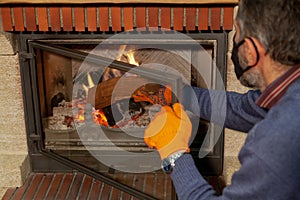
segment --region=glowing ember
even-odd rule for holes
[[[109,125],[106,117],[102,110],[98,109],[100,110],[95,110],[93,113],[95,123],[105,126],[107,126],[108,128]]]
[[[84,113],[85,115],[85,111],[84,109],[86,104],[85,100],[79,101],[74,100],[72,104],[72,108],[77,110],[77,114],[74,117],[74,121],[78,123],[82,123],[85,122],[85,118]],[[105,115],[102,110],[95,110],[93,107],[92,113],[94,121],[97,124],[105,126],[109,126],[106,118]]]

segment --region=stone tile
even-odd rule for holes
[[[14,187],[18,187],[22,185],[22,173],[20,169],[22,168],[23,163],[26,158],[27,155],[2,155],[4,154],[0,155],[0,188]]]
[[[224,169],[223,176],[227,186],[231,184],[231,179],[233,174],[240,169],[240,163],[237,157],[233,156],[225,156],[224,159]]]
[[[0,155],[3,154],[13,154],[11,155],[18,154],[27,154],[28,149],[27,148],[27,143],[25,131],[23,135],[21,135],[5,134],[0,134]]]
[[[16,53],[17,51],[17,43],[16,36],[13,34],[7,32],[3,32],[2,25],[2,20],[0,20],[0,46],[1,52],[0,50],[0,55],[12,55]]]
[[[24,113],[22,92],[21,85],[20,69],[18,61],[18,55],[12,56],[0,56],[0,92],[1,90],[0,97],[0,134],[14,134],[12,135],[20,134],[25,135],[25,130]]]
[[[225,129],[224,154],[226,156],[238,156],[240,150],[244,144],[245,140],[247,136],[247,134],[240,132],[228,129]]]
[[[9,172],[20,171],[20,167],[21,167],[25,159],[26,159],[27,153],[22,152],[24,153],[14,154],[1,154],[0,159],[0,172]]]

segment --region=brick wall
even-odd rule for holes
[[[235,4],[226,4],[210,6],[204,5],[194,5],[184,4],[180,5],[154,4],[150,5],[140,4],[101,4],[96,6],[86,5],[59,5],[55,6],[51,5],[16,5],[4,5],[2,8],[3,25],[4,31],[12,31],[29,32],[33,31],[44,32],[58,32],[62,31],[69,32],[103,32],[114,31],[112,32],[128,31],[137,28],[145,28],[158,29],[158,27],[180,31],[210,31],[231,30],[233,21],[233,9]]]

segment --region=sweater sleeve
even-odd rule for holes
[[[219,124],[224,122],[225,127],[236,130],[240,131],[247,132],[258,122],[264,118],[267,112],[266,110],[257,106],[255,102],[261,94],[259,90],[251,90],[244,94],[240,94],[235,92],[230,92],[211,90],[204,89],[195,87],[190,87],[188,86],[183,89],[182,102],[181,102],[187,110],[189,110],[195,114],[203,119]]]
[[[252,152],[244,149],[243,155],[243,165],[240,170],[235,173],[232,178],[232,184],[224,189],[222,196],[216,196],[215,192],[210,184],[208,184],[200,174],[197,169],[190,154],[186,154],[181,157],[175,162],[175,166],[171,176],[179,200],[238,200],[243,199],[247,200],[254,199],[265,199],[265,197],[276,200],[287,199],[297,199],[294,194],[296,190],[294,192],[288,184],[283,184],[283,180],[274,173],[272,169],[268,166],[264,160],[262,160]]]
[[[179,158],[175,163],[175,166],[171,176],[176,192],[178,196],[179,200],[210,200],[217,199],[217,196],[215,196],[215,192],[211,185],[208,184],[202,176],[201,176],[196,167],[192,157],[190,154],[185,154]]]

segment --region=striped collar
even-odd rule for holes
[[[299,79],[300,79],[300,65],[296,65],[290,69],[281,76],[267,87],[257,100],[256,103],[260,107],[269,109],[277,103],[286,92],[289,86],[294,82]]]

